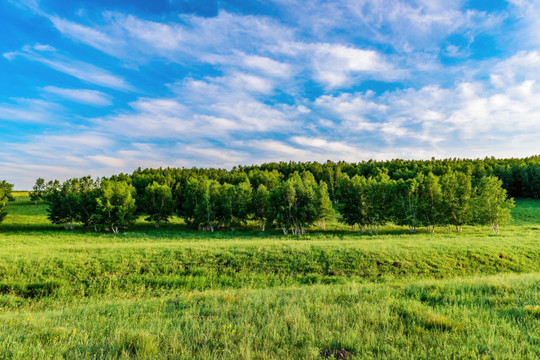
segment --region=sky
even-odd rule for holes
[[[540,2],[535,0],[337,0],[333,1],[267,0],[128,0],[0,0],[0,179],[14,183],[16,189],[30,189],[38,177],[62,180],[86,175],[105,176],[147,167],[230,167],[276,161],[348,161],[445,158],[522,157],[540,155]]]

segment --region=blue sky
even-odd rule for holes
[[[540,2],[532,0],[487,1],[397,0],[341,0],[331,1],[267,0],[253,1],[129,0],[60,1],[56,0],[9,0],[0,3],[0,178],[13,182],[18,189],[30,188],[37,177],[64,179],[82,175],[104,176],[141,167],[224,167],[273,161],[380,160],[396,158],[421,159],[452,157],[519,157],[540,154]]]

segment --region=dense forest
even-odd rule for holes
[[[139,169],[130,174],[118,174],[108,178],[94,179],[89,176],[71,179],[61,183],[57,180],[46,181],[39,177],[30,195],[33,201],[47,201],[50,221],[72,230],[77,222],[100,231],[104,229],[116,232],[126,229],[142,214],[157,227],[175,214],[201,231],[213,231],[218,228],[229,228],[233,231],[250,220],[258,223],[262,232],[270,226],[280,228],[285,233],[301,234],[315,224],[324,229],[326,220],[334,218],[363,232],[377,233],[379,227],[390,222],[408,227],[411,232],[422,226],[432,233],[436,227],[452,227],[458,231],[466,224],[487,224],[496,234],[500,225],[509,221],[513,199],[507,197],[536,198],[540,197],[540,156],[520,159],[455,159],[416,161],[411,160],[371,161],[357,163],[335,162],[285,162],[236,167],[231,170],[192,168]],[[12,187],[4,181],[0,193],[0,221],[5,215],[1,205],[7,201]]]

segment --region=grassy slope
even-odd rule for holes
[[[158,231],[139,223],[133,232],[117,236],[83,231],[67,232],[47,224],[43,205],[32,205],[19,193],[18,201],[10,204],[10,214],[0,229],[0,358],[54,357],[87,358],[319,358],[344,347],[357,358],[540,358],[540,265],[540,246],[537,233],[540,228],[540,203],[522,199],[514,211],[515,221],[499,235],[490,235],[487,228],[467,228],[464,233],[404,234],[402,229],[387,227],[382,235],[370,236],[346,232],[337,225],[335,231],[313,233],[300,237],[285,237],[276,233],[245,232],[204,234],[188,230],[181,224],[171,224]]]

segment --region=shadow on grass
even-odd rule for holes
[[[308,240],[339,239],[346,238],[350,240],[357,238],[365,240],[370,239],[378,240],[382,236],[405,236],[409,237],[424,236],[429,233],[424,229],[419,229],[414,233],[410,233],[407,227],[388,226],[382,229],[377,233],[362,232],[357,230],[353,231],[349,229],[332,229],[324,230],[316,228],[309,230],[304,234],[296,235],[290,233],[286,235],[279,229],[275,228],[262,231],[256,226],[248,225],[233,231],[226,227],[217,228],[214,232],[208,231],[199,231],[195,226],[182,223],[170,223],[162,224],[157,229],[153,223],[138,222],[128,229],[124,229],[120,234],[114,234],[105,227],[96,232],[92,227],[85,227],[77,223],[74,230],[67,230],[61,225],[46,223],[25,224],[7,223],[0,225],[0,234],[13,235],[33,234],[38,233],[42,235],[65,234],[103,235],[120,236],[160,238],[166,237],[175,238],[210,239],[248,239],[258,238],[265,239]],[[458,236],[463,234],[440,229],[434,235],[443,233]]]

